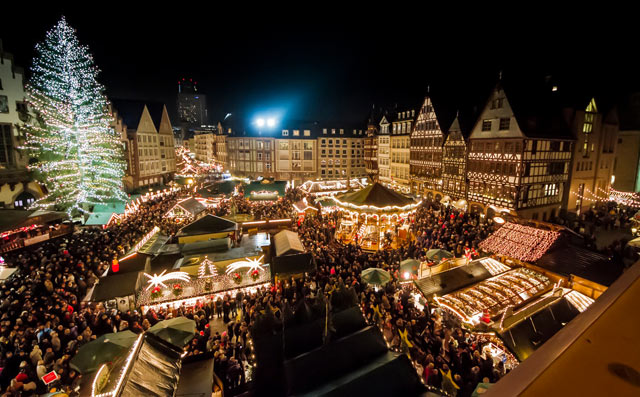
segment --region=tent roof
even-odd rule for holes
[[[114,298],[127,296],[135,294],[135,289],[138,278],[138,272],[127,272],[129,273],[115,274],[105,277],[99,278],[99,282],[94,288],[91,298],[91,302],[102,302]]]
[[[365,205],[378,207],[395,206],[399,206],[401,207],[412,204],[417,204],[414,200],[390,189],[377,182],[375,182],[362,189],[352,193],[347,193],[338,197],[340,201],[354,205],[361,206]]]
[[[17,229],[22,227],[26,227],[35,224],[42,224],[57,220],[61,220],[67,218],[67,214],[63,212],[32,210],[0,210],[0,232]]]
[[[220,217],[212,215],[207,215],[180,229],[176,236],[180,237],[196,235],[234,231],[238,228],[236,223]]]
[[[286,185],[287,181],[275,181],[270,183],[254,182],[244,186],[244,196],[253,200],[251,193],[255,192],[266,191],[273,191],[277,193],[278,197],[283,197],[285,194]]]
[[[188,212],[195,216],[200,213],[206,209],[206,207],[196,199],[192,197],[181,201],[176,204]]]
[[[414,283],[427,299],[431,298],[435,295],[442,296],[451,292],[489,278],[493,275],[485,268],[480,261],[474,261],[467,265],[461,266],[419,280]]]
[[[623,264],[617,264],[612,260],[602,254],[576,246],[571,244],[561,246],[557,246],[548,251],[534,263],[541,267],[566,276],[573,274],[605,286],[609,286],[623,273]]]
[[[210,396],[213,386],[213,370],[214,362],[213,358],[207,358],[183,364],[176,393],[176,397],[185,397]]]
[[[177,348],[153,334],[145,333],[124,379],[123,384],[116,396],[173,396],[177,390],[180,372],[182,364],[181,359],[182,349]]]
[[[305,250],[303,245],[299,238],[298,234],[289,230],[284,230],[274,235],[274,242],[276,250],[276,256],[279,256],[287,254],[303,253]]]
[[[93,226],[108,225],[109,221],[114,214],[114,212],[95,212],[90,214],[84,224],[86,226]]]

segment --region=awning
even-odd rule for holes
[[[305,252],[304,246],[300,240],[298,234],[289,230],[284,230],[274,235],[274,241],[276,252],[276,256],[280,256],[285,255],[302,253]]]

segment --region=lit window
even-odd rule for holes
[[[490,120],[483,120],[482,125],[482,131],[491,131],[492,125],[492,121]]]

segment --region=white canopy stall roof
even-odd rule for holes
[[[289,230],[284,230],[274,235],[274,241],[276,253],[276,256],[279,256],[287,254],[301,253],[305,252],[304,247],[298,236],[298,234]]]

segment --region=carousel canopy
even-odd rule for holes
[[[336,198],[336,201],[339,205],[355,207],[376,207],[380,209],[387,207],[401,207],[414,206],[418,204],[416,201],[390,189],[377,182],[353,193],[347,193]]]

